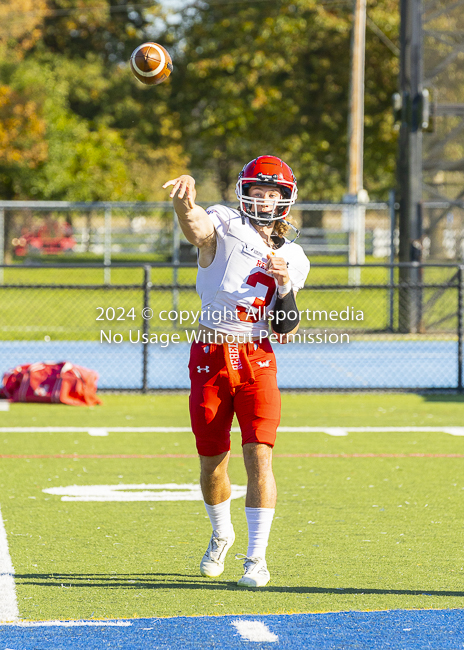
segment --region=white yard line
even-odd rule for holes
[[[0,411],[1,411],[5,412],[10,410],[10,404],[8,401],[0,400]]]
[[[88,433],[91,435],[105,435],[109,432],[116,433],[160,433],[183,432],[191,432],[191,427],[100,427],[68,427],[65,426],[61,427],[0,427],[0,433],[59,433],[57,432]]]
[[[249,641],[262,643],[269,642],[278,642],[278,636],[272,632],[270,630],[265,624],[260,621],[254,620],[243,620],[239,619],[231,623],[236,629],[242,638]]]
[[[109,435],[108,430],[109,429],[101,428],[90,428],[92,429],[88,429],[88,433],[90,436],[99,437],[105,437]]]
[[[322,430],[322,431],[328,435],[336,437],[340,437],[347,436],[348,434],[347,430],[340,427],[329,427],[331,428],[326,428]]]
[[[455,436],[464,436],[464,427],[448,426],[430,427],[426,426],[406,427],[288,427],[282,426],[277,431],[281,433],[324,433],[331,436],[345,436],[351,433],[418,433],[422,432],[443,433]],[[66,427],[0,427],[0,433],[86,433],[92,436],[106,436],[110,433],[160,433],[191,432],[191,427]],[[237,433],[241,430],[237,427],[233,427],[232,431]]]
[[[17,621],[19,617],[14,578],[14,569],[9,552],[7,538],[2,516],[0,510],[0,622]]]

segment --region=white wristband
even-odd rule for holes
[[[290,280],[282,286],[278,285],[277,290],[278,288],[278,293],[279,297],[282,297],[291,291],[292,288],[292,284]]]

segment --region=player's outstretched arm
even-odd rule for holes
[[[215,243],[215,231],[214,226],[208,214],[202,207],[195,204],[196,193],[195,184],[195,180],[190,175],[182,175],[177,178],[168,181],[164,183],[163,188],[172,187],[169,198],[173,198],[174,208],[179,219],[179,223],[186,238],[190,243],[200,249],[204,246],[210,244],[213,239]]]

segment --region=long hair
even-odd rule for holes
[[[288,223],[289,219],[287,218],[286,220],[278,221],[275,223],[273,233],[277,234],[280,237],[285,237],[290,228],[290,226]]]

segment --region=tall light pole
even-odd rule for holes
[[[365,58],[366,6],[366,0],[355,0],[351,50],[351,66],[350,99],[348,127],[348,192],[343,199],[346,203],[351,204],[347,211],[349,230],[349,264],[363,264],[365,260],[365,209],[363,205],[368,199],[367,194],[363,188],[363,142],[364,120],[364,80]],[[350,270],[350,283],[359,284],[360,278],[360,268]]]

